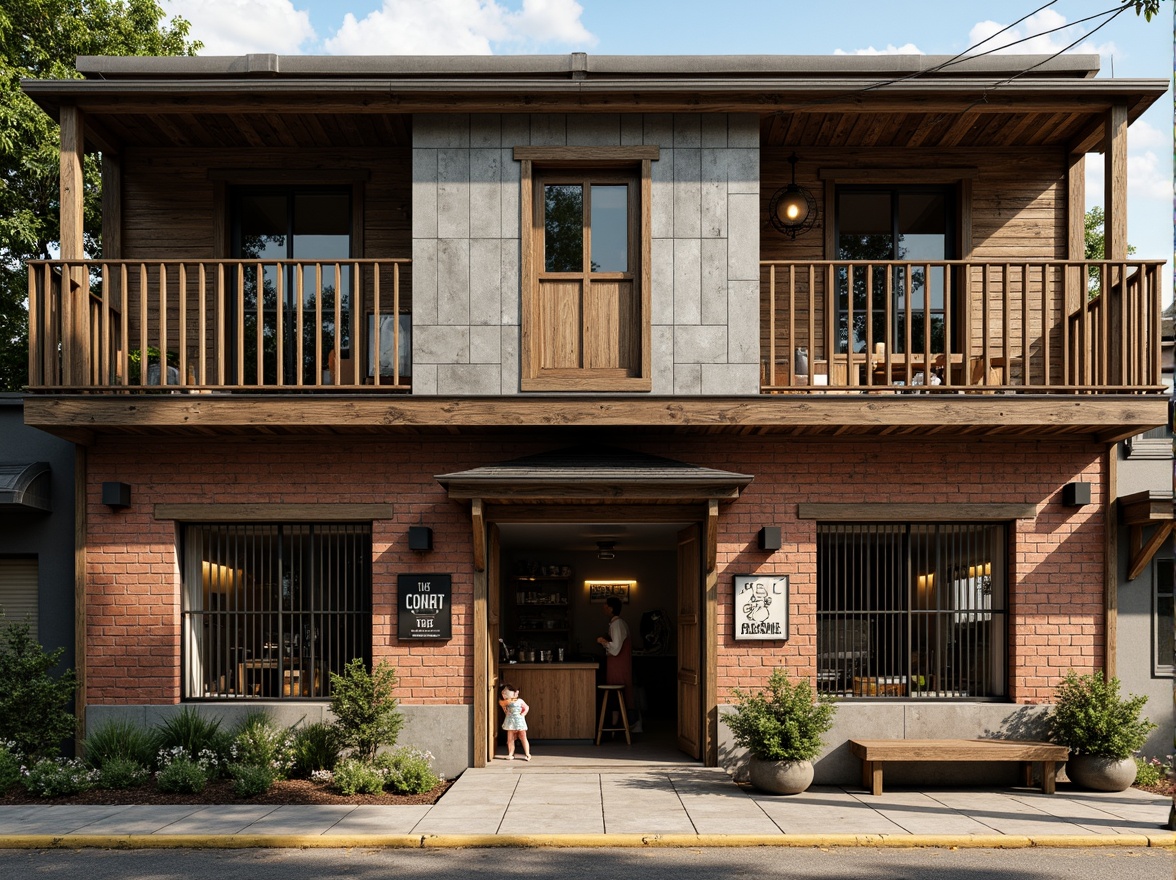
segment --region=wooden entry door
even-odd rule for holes
[[[701,758],[702,728],[701,611],[700,605],[701,585],[701,542],[699,526],[693,525],[678,533],[677,562],[677,643],[678,653],[677,686],[678,695],[677,740],[680,749],[695,759]]]

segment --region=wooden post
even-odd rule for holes
[[[74,105],[63,105],[60,110],[60,256],[62,260],[74,262],[84,260],[84,192],[83,169],[84,141],[82,112]],[[62,326],[63,362],[62,382],[66,385],[86,383],[87,372],[84,348],[89,335],[87,326],[88,308],[84,266],[71,267],[71,277],[62,279],[62,298],[70,297],[69,308],[62,308],[62,314],[72,318],[67,326]]]
[[[704,599],[700,621],[702,625],[702,681],[704,696],[704,723],[702,749],[704,765],[710,767],[718,766],[718,728],[719,718],[717,692],[717,550],[719,519],[719,500],[711,498],[707,502],[704,530]]]
[[[1104,157],[1105,167],[1105,259],[1112,261],[1123,261],[1127,259],[1127,223],[1126,200],[1127,165],[1127,107],[1124,101],[1115,101],[1106,113]],[[1120,384],[1123,380],[1124,363],[1121,351],[1111,342],[1120,338],[1123,306],[1126,300],[1124,286],[1126,282],[1125,273],[1112,264],[1104,291],[1103,347],[1105,352],[1103,382],[1107,384]]]

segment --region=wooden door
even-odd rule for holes
[[[695,759],[701,758],[702,730],[701,610],[700,606],[701,584],[701,542],[699,526],[693,525],[678,533],[677,566],[677,640],[678,658],[677,681],[678,698],[677,739],[679,748]]]

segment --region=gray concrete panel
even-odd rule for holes
[[[530,116],[526,114],[504,114],[500,117],[501,137],[501,144],[504,149],[511,149],[515,146],[525,146],[530,144]]]
[[[499,319],[503,325],[520,326],[521,320],[520,243],[516,240],[504,238],[500,243],[501,314]]]
[[[498,114],[475,114],[470,116],[470,149],[501,148],[503,144],[502,135],[502,117]]]
[[[454,365],[438,365],[438,394],[445,396],[478,395],[499,395],[501,391],[501,370],[489,369],[484,364],[458,364]]]
[[[663,325],[655,324],[651,329],[652,384],[651,391],[653,395],[669,395],[674,393],[674,375],[673,346],[674,328],[670,325]]]
[[[758,151],[760,144],[760,123],[757,115],[749,113],[729,114],[727,118],[728,127],[727,139],[727,146],[734,148],[746,148]]]
[[[727,146],[727,116],[723,114],[705,114],[700,117],[700,127],[701,131],[700,146],[704,148],[722,148]]]
[[[501,182],[500,205],[500,236],[518,241],[520,233],[520,191],[521,163],[513,159],[513,150],[504,148],[500,153],[500,168]]]
[[[412,304],[414,326],[418,324],[436,324],[438,319],[438,240],[433,237],[414,238],[412,248]]]
[[[702,238],[700,244],[700,275],[701,323],[713,325],[728,325],[727,239],[723,238]]]
[[[412,149],[412,234],[414,238],[436,237],[437,231],[437,149]]]
[[[679,327],[686,325],[698,325],[701,321],[701,241],[696,238],[678,238],[673,241],[674,263],[674,324]]]
[[[645,114],[644,119],[644,145],[659,146],[663,151],[663,161],[665,150],[672,148],[674,133],[674,120],[672,114]]]
[[[701,151],[695,148],[676,148],[673,155],[674,195],[674,237],[679,238],[698,238],[701,234]]]
[[[701,364],[695,363],[691,364],[674,364],[674,380],[673,395],[697,395],[701,393]]]
[[[644,120],[642,114],[621,114],[620,119],[620,141],[622,145],[644,145]]]
[[[729,329],[728,358],[729,363],[760,364],[759,306],[760,288],[758,281],[729,281],[727,295],[728,307],[726,323]]]
[[[415,114],[412,123],[413,144],[417,147],[452,148],[469,147],[469,116],[464,114]]]
[[[727,395],[732,396],[759,394],[759,365],[751,364],[702,363],[701,368],[701,394],[706,395]]]
[[[489,326],[472,326],[470,332],[470,364],[489,365],[495,365],[501,363],[502,353],[501,347],[502,335],[501,327],[497,325]]]
[[[600,146],[618,146],[621,142],[620,114],[592,114],[572,114],[566,117],[566,128],[567,144],[575,146],[583,145]]]
[[[502,305],[502,247],[499,238],[471,239],[469,276],[470,292],[469,321],[471,325],[496,326],[501,323]]]
[[[700,154],[701,179],[700,190],[700,235],[704,238],[725,238],[727,234],[727,165],[725,161],[727,150],[703,149]]]
[[[728,192],[733,193],[759,194],[760,190],[759,171],[759,149],[730,149],[724,152],[727,165],[727,172]]]
[[[674,241],[669,238],[654,238],[651,243],[651,316],[653,324],[673,325],[674,320]]]
[[[517,326],[504,326],[500,328],[501,346],[501,394],[517,394],[519,390],[519,356],[518,352],[519,338],[519,332]]]
[[[443,149],[438,151],[438,237],[443,238],[468,238],[470,234],[470,151],[466,149]]]
[[[423,364],[469,364],[469,343],[470,327],[460,326],[414,326],[414,356]],[[414,368],[414,384],[416,378]]]
[[[505,187],[502,177],[502,152],[500,148],[470,150],[470,179],[469,190],[470,236],[475,239],[498,238],[502,236],[502,198]]]
[[[466,238],[444,239],[438,240],[438,308],[437,315],[439,324],[460,326],[470,324],[470,240]]]
[[[651,238],[671,239],[675,237],[674,224],[674,150],[662,149],[659,161],[651,163]]]
[[[701,146],[701,124],[699,114],[689,113],[678,113],[673,116],[673,144],[675,148],[697,148]]]
[[[413,395],[437,395],[438,378],[437,373],[438,369],[437,365],[414,362],[414,368],[412,390]]]
[[[747,194],[735,194],[728,197],[728,222],[729,226],[728,239],[728,280],[759,281],[759,240],[760,226],[758,196]]]
[[[567,146],[567,133],[566,116],[562,114],[536,114],[531,117],[531,145],[538,146]]]

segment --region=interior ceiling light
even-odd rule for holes
[[[615,554],[614,549],[617,542],[611,541],[597,541],[598,551],[597,558],[603,560],[610,560],[615,558]]]
[[[817,220],[817,205],[815,197],[808,189],[798,186],[795,181],[797,156],[794,152],[788,159],[792,167],[791,183],[775,192],[770,201],[768,212],[768,219],[773,228],[793,239],[798,235],[812,228]]]

